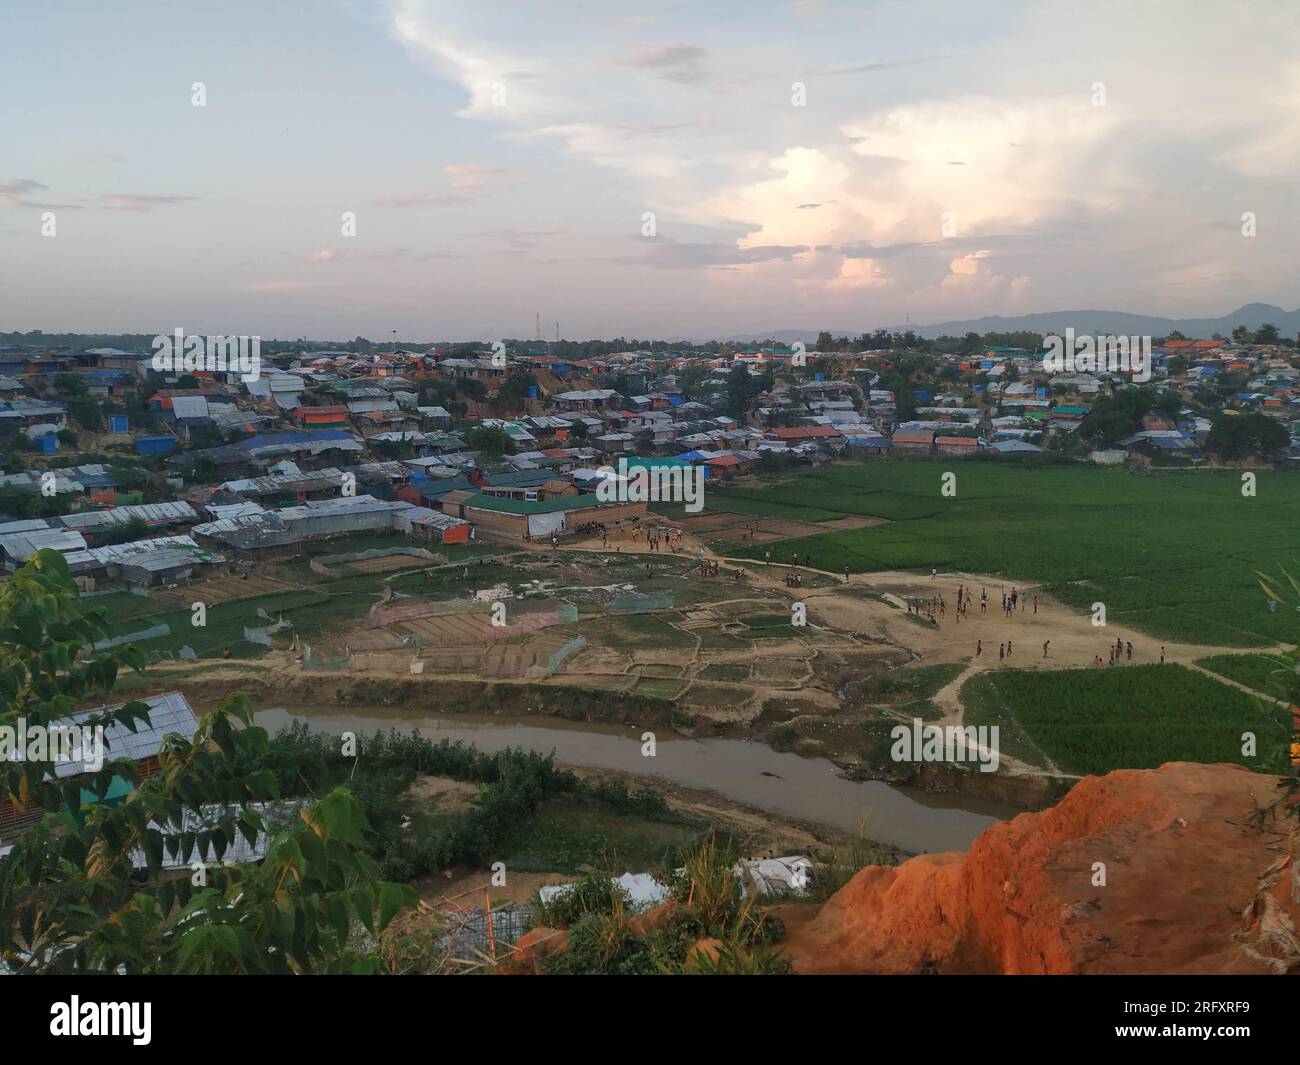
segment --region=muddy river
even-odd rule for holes
[[[372,733],[377,729],[415,730],[432,739],[463,740],[491,753],[511,746],[555,753],[558,761],[571,766],[616,770],[665,779],[683,786],[709,790],[757,808],[834,827],[915,852],[965,849],[986,826],[1020,812],[1005,804],[953,795],[938,795],[875,781],[854,781],[842,778],[829,760],[776,752],[762,743],[720,738],[689,739],[664,731],[657,734],[657,753],[652,759],[641,756],[641,729],[540,717],[468,716],[438,717],[390,707],[297,706],[260,711],[256,721],[273,733],[294,718],[322,731]]]

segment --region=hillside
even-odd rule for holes
[[[1169,763],[1156,770],[1123,770],[1084,779],[1055,807],[988,828],[967,852],[920,855],[898,866],[868,866],[818,909],[792,904],[781,908],[788,931],[784,944],[797,972],[1072,974],[1089,973],[1283,973],[1300,971],[1300,870],[1295,819],[1256,828],[1251,816],[1278,796],[1271,779],[1234,766]],[[1096,863],[1104,863],[1106,884],[1098,887]]]

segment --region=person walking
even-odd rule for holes
[[[1133,646],[1131,641],[1128,641],[1126,645],[1126,654],[1127,660],[1131,661],[1133,656]]]
[[[982,640],[977,640],[977,644],[976,657],[980,657],[982,654]]]
[[[1050,640],[1048,640],[1043,642],[1043,659],[1047,658],[1050,645]]]

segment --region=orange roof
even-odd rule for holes
[[[977,442],[976,438],[968,437],[963,437],[941,436],[936,439],[935,444],[943,446],[952,446],[975,447]]]

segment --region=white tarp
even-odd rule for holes
[[[668,888],[656,880],[649,874],[625,873],[613,881],[628,894],[634,907],[638,908],[654,906],[668,899]],[[539,896],[542,902],[547,902],[570,891],[574,887],[573,883],[539,887]]]
[[[562,531],[565,527],[565,516],[563,512],[553,512],[555,513],[533,514],[528,515],[528,532],[533,539],[549,537],[552,532]]]

